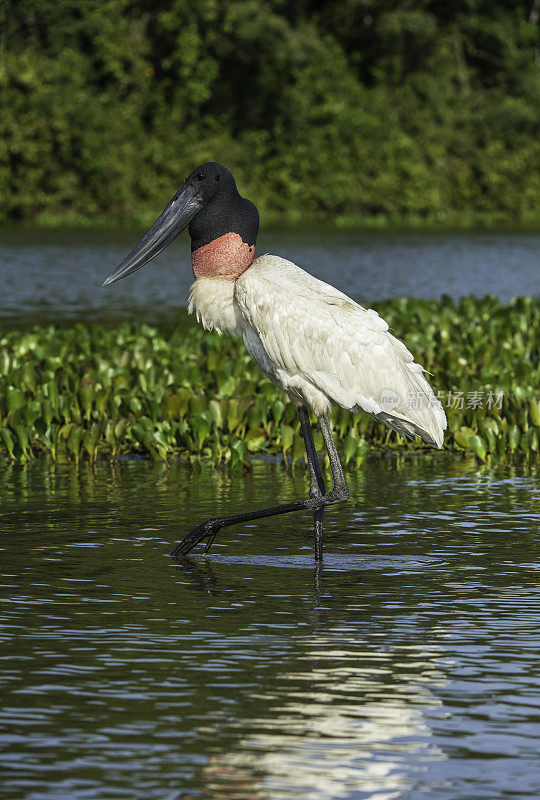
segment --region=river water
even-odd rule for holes
[[[258,253],[271,252],[289,259],[363,303],[401,296],[438,298],[445,293],[452,296],[493,294],[505,302],[516,295],[540,295],[540,235],[487,232],[447,233],[408,233],[402,232],[360,233],[330,230],[308,231],[265,231],[263,226],[257,248]],[[170,320],[185,306],[192,277],[188,235],[181,237],[140,272],[103,289],[101,283],[131,249],[144,232],[112,231],[56,231],[3,229],[0,238],[0,320],[10,325],[91,319],[110,320],[135,316],[146,321]]]
[[[175,563],[167,553],[192,525],[212,514],[287,501],[308,491],[302,465],[287,471],[280,462],[257,461],[248,475],[173,464],[170,468],[140,460],[75,467],[41,458],[26,468],[4,465],[0,496],[2,600],[0,797],[15,800],[178,800],[183,797],[210,800],[338,800],[485,800],[540,797],[540,691],[539,493],[537,468],[527,465],[486,466],[444,455],[368,459],[360,469],[349,470],[350,502],[326,511],[325,562],[315,567],[308,512],[222,530],[207,558],[198,550],[188,562]]]

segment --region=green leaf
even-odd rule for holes
[[[266,441],[266,433],[263,427],[256,427],[248,430],[244,438],[247,445],[247,449],[251,452],[256,452],[262,449]]]
[[[514,452],[517,448],[519,444],[520,438],[520,432],[518,426],[514,424],[509,427],[508,434],[508,444],[511,452]]]
[[[192,418],[190,422],[191,427],[195,435],[199,451],[201,449],[203,444],[210,432],[212,424],[212,416],[210,411],[205,411]]]
[[[228,429],[231,433],[235,432],[240,420],[240,413],[239,404],[237,399],[231,398],[228,405],[227,420],[227,425]]]
[[[287,425],[282,425],[280,429],[281,439],[281,447],[283,454],[284,458],[286,458],[286,453],[291,447],[293,443],[294,436],[294,432],[293,428]]]
[[[120,442],[124,439],[125,433],[128,427],[129,423],[126,418],[120,418],[114,425],[114,435],[116,442]]]
[[[481,461],[485,462],[487,453],[487,447],[486,442],[481,436],[477,435],[472,435],[469,440],[469,444],[471,448],[475,454]]]
[[[499,431],[499,427],[496,420],[492,417],[488,417],[483,419],[481,424],[482,430],[485,434],[490,429],[496,436]]]
[[[19,408],[22,408],[25,404],[25,396],[22,390],[9,387],[5,392],[6,402],[8,413],[13,411]]]
[[[189,414],[194,415],[206,411],[208,406],[208,399],[204,396],[196,396],[192,395],[189,399]]]
[[[540,400],[533,399],[530,404],[529,408],[529,412],[532,423],[536,426],[540,426]]]
[[[107,402],[109,398],[111,389],[106,390],[102,389],[96,392],[94,400],[96,408],[99,414],[103,415],[107,406]]]
[[[295,433],[293,437],[292,454],[292,464],[293,468],[297,461],[305,456],[305,447],[304,440],[301,434]]]
[[[475,432],[469,427],[463,426],[459,430],[454,432],[454,438],[457,444],[464,449],[468,449],[472,447],[470,439],[475,436]]]
[[[45,396],[48,398],[52,406],[56,410],[58,410],[58,400],[59,394],[57,385],[55,381],[50,381],[45,384],[44,389]]]
[[[483,431],[488,444],[489,453],[493,454],[497,452],[497,437],[492,428],[487,428]]]
[[[73,426],[70,431],[67,440],[67,448],[70,453],[75,456],[76,460],[78,460],[79,454],[84,433],[83,428]]]
[[[231,447],[231,464],[232,468],[239,468],[244,466],[244,460],[247,447],[245,441],[241,440],[236,440]]]
[[[355,431],[353,428],[344,439],[342,448],[345,456],[345,462],[347,465],[351,458],[356,456],[357,451],[358,447],[358,439]]]
[[[8,451],[9,455],[13,458],[14,448],[14,441],[11,433],[9,429],[3,426],[0,430],[0,435]]]
[[[355,456],[356,465],[358,466],[366,459],[368,452],[368,445],[364,438],[358,440],[357,449]]]
[[[278,399],[273,401],[272,406],[272,414],[276,423],[278,425],[284,415],[285,405],[282,400]]]
[[[32,455],[30,448],[30,444],[28,432],[26,428],[22,425],[15,425],[13,429],[17,437],[18,443],[19,443],[23,453],[26,458],[30,458]]]
[[[216,373],[215,378],[219,394],[225,397],[230,397],[235,391],[237,384],[237,380],[235,376],[228,374],[224,371],[220,371]]]
[[[89,429],[85,430],[82,440],[82,446],[92,462],[94,460],[99,434],[99,425],[94,425]]]
[[[86,419],[90,419],[90,415],[95,397],[95,391],[94,387],[90,384],[84,384],[81,388],[79,393],[80,403],[85,413]]]
[[[215,426],[219,431],[223,426],[223,421],[224,423],[223,414],[224,404],[216,400],[210,400],[208,407],[210,412]]]

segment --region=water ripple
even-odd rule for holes
[[[467,461],[415,459],[400,470],[385,461],[368,462],[363,470],[350,473],[351,503],[326,512],[325,561],[314,565],[310,514],[222,530],[209,557],[198,553],[180,564],[167,557],[172,545],[197,518],[208,516],[217,507],[245,503],[240,482],[237,498],[218,492],[205,468],[198,474],[173,466],[157,487],[149,462],[122,463],[122,493],[106,471],[74,473],[70,466],[37,464],[10,473],[0,490],[1,507],[10,521],[3,536],[0,629],[0,745],[0,797],[12,800],[102,800],[106,798],[262,800],[345,798],[444,800],[540,797],[539,663],[540,615],[537,474],[527,465],[479,468]],[[302,472],[285,473],[278,464],[255,464],[250,486],[262,505],[306,490]],[[12,522],[27,501],[30,484],[34,506],[40,493],[52,524],[44,530],[42,514],[22,514],[16,531]],[[184,509],[177,499],[195,481],[201,498]],[[47,489],[40,470],[55,469],[54,489]]]

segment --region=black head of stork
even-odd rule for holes
[[[230,266],[240,274],[253,260],[259,224],[259,215],[254,204],[239,195],[234,177],[227,168],[217,162],[206,162],[192,171],[151,228],[116,269],[106,279],[102,285],[108,285],[129,275],[144,266],[164,249],[188,226],[190,232],[193,269],[197,277],[207,274],[220,274]]]

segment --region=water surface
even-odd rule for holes
[[[349,472],[352,500],[327,512],[325,563],[315,567],[309,513],[270,519],[221,531],[208,558],[198,551],[190,561],[177,565],[166,554],[188,528],[212,513],[287,501],[306,492],[307,486],[301,465],[291,474],[278,463],[257,462],[247,476],[174,464],[170,469],[141,460],[76,468],[42,459],[27,468],[5,467],[0,495],[2,629],[0,797],[16,800],[79,800],[204,798],[208,800],[376,799],[463,800],[540,797],[540,615],[537,469],[526,465],[481,466],[443,455],[418,458],[369,458],[360,470]]]
[[[257,248],[257,253],[271,252],[289,259],[363,303],[395,297],[408,296],[438,299],[443,293],[457,298],[469,294],[480,296],[490,293],[505,301],[519,295],[540,294],[540,235],[499,233],[416,233],[396,232],[364,233],[331,230],[303,231],[266,231],[263,226]],[[127,279],[102,289],[101,283],[131,249],[143,232],[113,231],[53,231],[6,228],[2,230],[0,248],[0,318],[4,324],[68,321],[80,319],[115,319],[136,316],[147,321],[168,320],[186,305],[192,277],[188,236],[184,234],[146,267]]]

